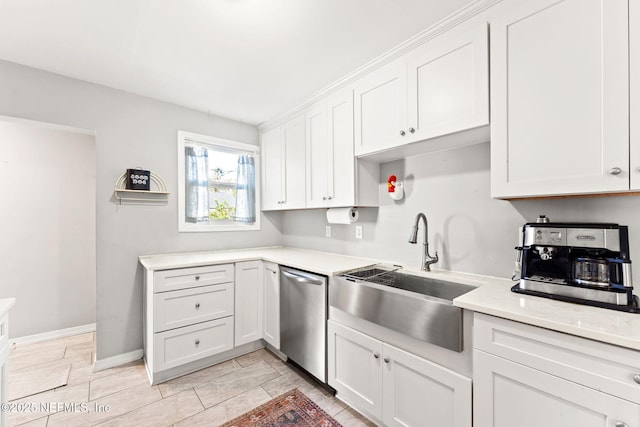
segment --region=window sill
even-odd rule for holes
[[[179,225],[179,232],[214,232],[237,231],[260,231],[260,224],[256,223],[251,225],[216,225],[194,224],[190,224],[184,223]]]

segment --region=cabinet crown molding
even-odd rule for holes
[[[358,79],[401,56],[452,28],[472,18],[504,0],[478,0],[465,6],[417,34],[377,57],[338,80],[334,82],[312,95],[297,106],[278,115],[273,118],[259,124],[258,128],[261,133],[280,125],[295,114],[299,114],[326,96],[354,82]]]

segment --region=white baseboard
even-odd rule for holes
[[[15,345],[20,345],[44,341],[76,335],[92,332],[95,332],[96,328],[96,323],[93,323],[84,325],[37,334],[15,338],[10,338],[9,340],[12,346]]]
[[[103,370],[122,365],[126,363],[132,362],[143,358],[144,352],[141,348],[130,352],[121,354],[103,359],[97,360],[94,363],[94,372]]]

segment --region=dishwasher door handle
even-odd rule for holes
[[[293,280],[299,283],[302,283],[314,285],[320,285],[324,284],[324,280],[316,278],[316,277],[309,275],[298,273],[292,273],[285,270],[281,270],[281,272],[284,276]]]

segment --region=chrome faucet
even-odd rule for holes
[[[421,269],[424,271],[431,271],[430,265],[438,262],[438,254],[436,250],[434,258],[429,254],[428,243],[428,224],[427,219],[424,213],[418,213],[415,220],[408,242],[412,244],[417,244],[417,237],[420,219],[424,220],[424,252],[422,258],[422,264]]]

